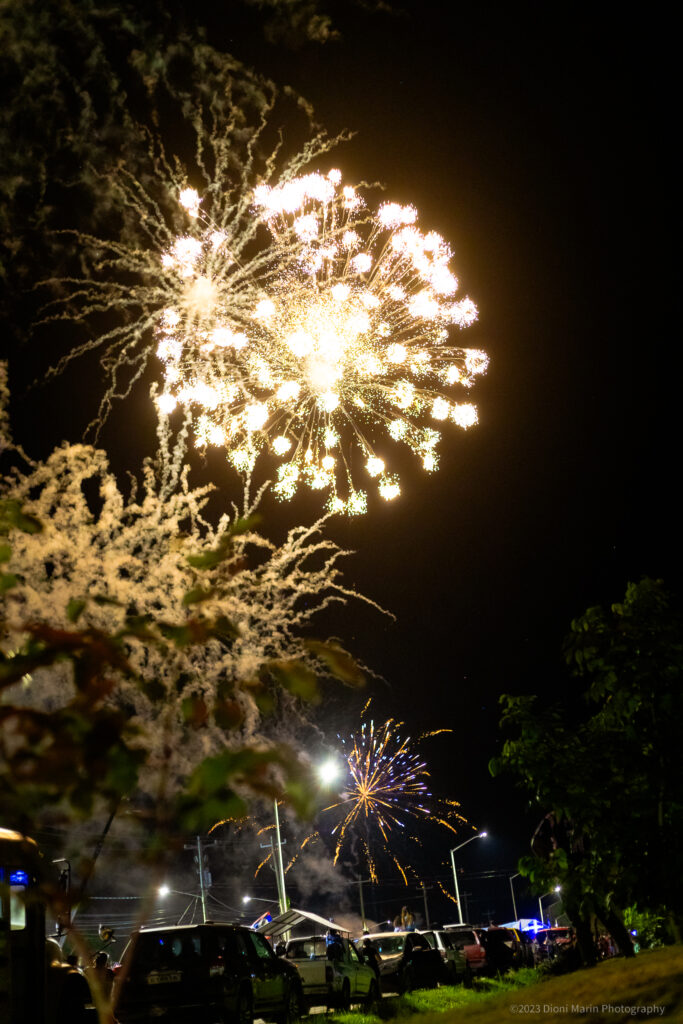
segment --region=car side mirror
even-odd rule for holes
[[[276,956],[281,957],[286,956],[286,944],[283,942],[278,942],[275,947],[275,952]]]

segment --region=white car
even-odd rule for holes
[[[468,988],[472,982],[472,973],[463,950],[453,940],[452,933],[437,929],[435,930],[421,930],[419,934],[424,935],[431,947],[438,950],[442,958],[444,970],[443,978],[446,983],[451,984],[464,983]]]
[[[441,955],[436,949],[432,949],[426,938],[416,931],[401,931],[364,934],[359,943],[361,949],[370,943],[381,959],[380,966],[382,990],[402,993],[415,988],[436,988],[443,974]]]
[[[338,936],[317,936],[290,939],[285,945],[283,957],[296,967],[301,977],[304,1003],[307,1007],[324,1006],[347,1010],[352,1003],[374,1004],[379,997],[379,986],[374,970],[362,961],[353,943],[349,939]]]

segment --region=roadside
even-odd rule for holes
[[[400,997],[388,997],[383,1000],[376,1015],[363,1012],[330,1014],[333,1024],[379,1024],[383,1021],[419,1016],[421,1024],[466,1024],[471,1021],[481,1024],[498,1024],[515,1017],[535,1022],[589,1019],[596,1022],[624,1020],[663,1020],[667,1022],[683,1022],[683,947],[677,946],[641,952],[635,960],[612,959],[594,967],[539,981],[537,970],[522,969],[501,979],[480,979],[474,988],[450,987],[412,992]],[[327,1016],[319,1015],[315,1024],[322,1024]]]

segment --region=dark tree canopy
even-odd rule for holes
[[[683,909],[683,893],[677,855],[683,841],[683,791],[680,768],[680,749],[683,738],[683,616],[679,605],[660,581],[645,579],[640,584],[629,584],[623,601],[606,609],[594,607],[573,622],[565,646],[566,659],[573,676],[587,681],[581,708],[542,707],[537,696],[502,696],[502,726],[508,734],[501,756],[491,763],[492,773],[511,772],[529,795],[530,804],[545,816],[533,843],[534,857],[526,860],[522,868],[540,885],[559,880],[569,915],[584,918],[596,912],[602,921],[612,910],[634,904],[645,910],[665,913],[672,937],[678,937]]]

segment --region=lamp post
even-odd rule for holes
[[[516,904],[513,883],[513,879],[520,876],[519,872],[509,877],[509,881],[511,893],[513,909],[514,919],[516,921],[518,921],[518,917]]]
[[[543,920],[542,899],[549,895],[560,892],[562,888],[558,885],[552,890],[546,893],[539,897],[539,915],[541,926],[543,926]]]
[[[481,832],[455,847],[450,850],[450,854],[456,899],[458,907],[459,923],[464,924],[463,919],[456,868],[455,866],[454,853],[469,843],[479,838],[487,838],[488,832]]]
[[[284,915],[288,908],[285,886],[285,879],[282,850],[278,804],[277,799],[274,802],[274,813],[277,849],[276,852],[276,873],[280,912]]]

